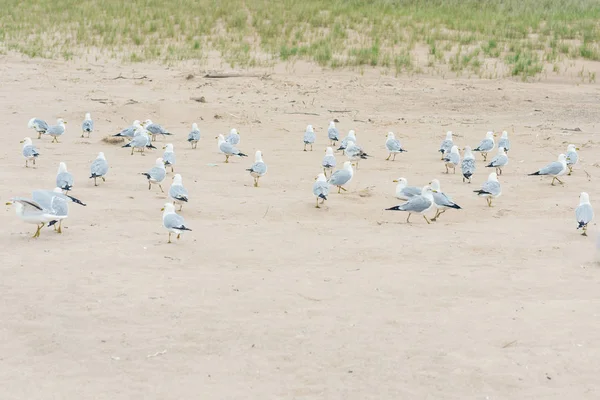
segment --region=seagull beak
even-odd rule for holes
[[[432,193],[438,193],[438,191],[436,190],[432,190]]]
[[[577,147],[576,150],[580,150],[581,149]]]
[[[214,138],[217,139],[218,139],[218,135],[217,137]]]
[[[12,201],[8,201],[7,203],[6,201],[6,205],[11,205],[14,203]]]
[[[395,183],[396,183],[399,181],[396,179],[392,181]]]
[[[24,143],[24,140],[21,140],[20,143]]]
[[[63,121],[64,124],[67,124],[67,121]]]
[[[163,146],[163,149],[166,149],[166,146]]]
[[[160,211],[164,211],[164,207],[160,209],[162,210]]]

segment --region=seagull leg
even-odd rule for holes
[[[446,174],[450,173],[449,172],[448,166],[446,165],[445,164],[446,170]]]
[[[313,151],[313,145],[311,142],[310,147],[311,145],[311,151]]]
[[[58,228],[57,233],[62,234],[62,219],[61,221],[60,219]]]
[[[564,182],[562,182],[557,176],[556,179],[560,184],[564,184]]]
[[[568,165],[569,171],[568,175],[571,175],[573,171],[573,169],[571,165]]]
[[[341,186],[340,185],[341,190],[342,190],[346,192],[347,190]]]
[[[104,182],[107,180],[103,177],[101,177],[102,181]]]
[[[386,161],[389,160],[390,160],[390,158],[392,154],[393,153],[389,153],[388,158],[387,156]]]
[[[169,232],[168,244],[169,243],[171,243],[171,232]]]
[[[42,136],[41,132],[38,132],[38,140],[41,139],[41,134]]]
[[[131,151],[131,155],[135,154],[134,153],[134,148],[132,147]]]
[[[26,164],[25,165],[27,169],[28,167],[28,161],[26,158]]]
[[[456,171],[456,167],[455,166],[451,167],[453,168],[453,172],[455,175]]]
[[[411,213],[409,213],[407,218],[406,222],[409,223],[409,218],[410,220]]]
[[[161,185],[162,184],[158,184],[159,187],[162,193],[164,193],[164,191]]]
[[[226,155],[225,163],[228,163],[229,161],[228,162],[229,156],[230,155]]]
[[[306,148],[306,142],[304,145],[304,150],[302,150],[306,152],[307,151]]]
[[[392,161],[395,161],[395,158],[397,153],[395,153],[394,152]]]
[[[177,237],[177,239],[180,239],[181,234],[178,234]]]
[[[39,237],[41,228],[44,226],[44,223],[41,223],[41,225],[39,225],[38,224],[37,229],[34,235],[33,234],[33,238],[35,238]]]
[[[430,220],[424,215],[423,216],[425,220],[426,220],[428,224],[431,224]]]
[[[340,192],[341,190],[341,186],[338,186],[338,194],[342,192]]]
[[[587,225],[584,225],[583,227],[583,231],[582,236],[587,236]]]
[[[148,190],[151,190],[151,185],[150,180],[149,182],[148,180],[149,188]]]
[[[97,186],[98,186],[97,183],[97,179],[98,178],[94,177],[94,185]]]
[[[183,204],[184,203],[180,204],[180,207],[178,211],[181,211],[182,209]]]
[[[440,214],[441,214],[440,210],[438,209],[436,212],[435,216],[433,216],[435,217],[430,220],[433,222],[435,222]]]
[[[317,196],[316,201],[316,206],[314,207],[319,208],[320,208],[319,203],[319,199]]]
[[[557,177],[553,177],[551,184],[553,186],[554,186],[554,182],[556,178]]]

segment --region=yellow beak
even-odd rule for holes
[[[24,143],[24,140],[21,140],[20,143]]]
[[[164,207],[160,209],[162,210],[160,211],[164,211]]]
[[[581,149],[577,147],[576,150],[580,150]]]
[[[396,179],[392,181],[395,183],[396,183],[399,181]]]
[[[436,190],[432,190],[432,193],[438,193],[438,191]]]
[[[5,203],[7,204],[5,205],[10,205],[14,204],[10,201]]]

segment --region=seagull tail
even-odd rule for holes
[[[579,221],[578,224],[579,224],[577,228],[578,229],[580,229],[586,226],[588,224],[582,221]]]
[[[188,228],[183,225],[181,226],[176,228],[176,229],[184,231],[192,231],[192,230]]]
[[[147,179],[151,179],[149,178],[151,177],[149,173],[141,173],[141,175],[143,175],[147,177]]]
[[[131,143],[132,142],[128,143],[122,146],[122,148],[131,147]],[[117,136],[119,135],[114,135]]]
[[[151,144],[148,144],[146,147],[148,148],[155,149],[157,148]]]
[[[477,195],[488,194],[492,194],[488,192],[483,190],[475,190],[472,192],[479,194]]]
[[[58,220],[54,220],[50,221],[47,225],[49,227],[53,226],[54,224],[58,223]]]
[[[319,194],[319,195],[318,197],[324,200],[327,200],[327,197],[323,194]]]
[[[536,176],[540,175],[540,173],[538,170],[537,172],[529,174],[527,175],[532,176]]]
[[[403,211],[402,205],[398,205],[390,208],[385,209],[385,210],[402,211]]]
[[[80,200],[74,197],[67,195],[65,196],[69,197],[74,203],[84,206],[86,206],[87,205]]]
[[[459,205],[455,204],[453,204],[448,207],[452,208],[457,209],[462,209]]]
[[[243,153],[239,152],[237,155],[241,157],[247,157],[247,155]]]

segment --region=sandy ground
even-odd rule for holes
[[[574,211],[581,191],[587,190],[600,212],[599,126],[600,86],[555,80],[531,84],[505,80],[450,79],[382,76],[378,73],[325,72],[302,64],[276,68],[270,78],[204,79],[190,64],[175,68],[152,65],[99,65],[32,60],[4,55],[0,64],[3,137],[0,194],[3,204],[12,196],[28,196],[34,188],[53,189],[59,161],[65,161],[76,179],[72,195],[87,203],[86,207],[71,205],[62,236],[45,227],[39,240],[30,238],[36,228],[19,220],[10,206],[1,213],[0,378],[3,399],[481,399],[567,398],[594,399],[599,398],[600,337],[599,265],[593,263],[597,225],[590,226],[590,237],[582,237],[575,229]],[[160,211],[167,198],[156,188],[148,191],[144,176],[163,149],[142,156],[100,140],[139,119],[151,118],[175,133],[176,172],[181,173],[192,200],[181,213],[192,230],[169,246]],[[501,179],[503,194],[491,209],[473,193],[489,174],[479,157],[472,185],[464,184],[459,173],[446,175],[437,150],[446,130],[454,130],[456,144],[476,146],[487,130],[512,130],[510,163]],[[311,188],[325,150],[327,123],[335,117],[342,133],[355,128],[359,143],[374,157],[362,163],[346,194],[332,194],[324,209],[315,209]],[[383,210],[397,204],[392,180],[401,176],[420,186],[435,178],[464,210],[449,210],[432,226],[416,215],[406,224],[406,215]],[[19,139],[38,136],[26,126],[33,116],[53,121],[59,116],[68,121],[66,134],[57,145],[47,137],[33,141],[41,154],[36,168],[25,169]],[[580,146],[581,163],[562,186],[550,187],[550,179],[526,176],[565,152],[568,142]],[[226,164],[217,152],[215,136],[235,127],[241,132],[240,149],[251,156]],[[106,183],[96,188],[89,178],[89,164],[103,150],[111,167]],[[259,148],[270,170],[257,189],[246,171]],[[385,134],[394,130],[409,152],[386,162]],[[314,152],[302,152],[302,135],[309,122],[318,130]],[[87,110],[96,121],[96,130],[90,140],[80,138],[80,124]],[[196,151],[185,141],[193,121],[198,123],[203,135]],[[189,100],[204,95],[206,104]]]

